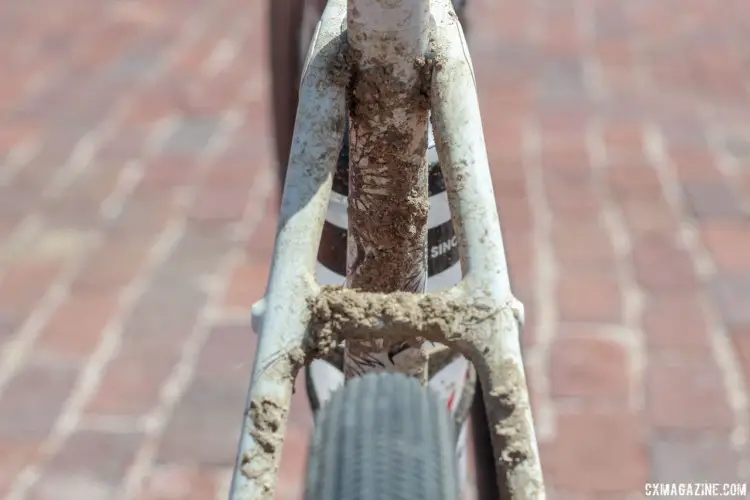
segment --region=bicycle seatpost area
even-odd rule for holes
[[[273,259],[263,310],[258,312],[261,328],[229,500],[269,500],[273,497],[294,381],[299,369],[313,359],[325,357],[345,339],[349,348],[372,351],[396,343],[421,339],[444,344],[463,353],[474,365],[483,388],[502,499],[545,499],[545,493],[521,354],[519,335],[524,309],[511,293],[504,247],[482,128],[473,70],[461,28],[449,0],[329,0],[312,42],[305,65]],[[438,293],[422,293],[426,276],[427,166],[425,159],[428,116],[432,124],[458,242],[464,279],[459,285]],[[315,282],[315,264],[334,172],[349,109],[350,115],[349,252],[346,287],[319,287]]]
[[[347,287],[369,292],[424,291],[427,273],[428,168],[426,158],[431,68],[428,61],[431,21],[429,0],[349,0],[347,9],[349,82],[348,105],[350,120],[349,179]],[[388,367],[389,353],[364,340],[347,341],[344,367],[345,377],[350,378],[368,370],[374,359]],[[426,363],[416,344],[410,347],[406,345],[394,347],[400,354],[393,369],[426,379]]]

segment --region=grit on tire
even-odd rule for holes
[[[334,394],[318,413],[308,456],[305,500],[456,500],[460,497],[456,458],[455,424],[446,407],[432,390],[421,385],[416,379],[394,373],[377,373],[355,378]]]

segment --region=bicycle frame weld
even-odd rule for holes
[[[391,61],[400,61],[407,83],[425,76],[423,55],[428,53],[434,65],[427,85],[433,129],[459,247],[464,278],[460,285],[439,293],[395,292],[410,287],[404,281],[382,293],[329,287],[321,288],[314,282],[315,263],[331,189],[332,175],[343,137],[352,67],[360,71],[373,61],[358,67],[370,49],[352,51],[345,34],[348,2],[351,32],[352,5],[417,12],[429,0],[329,0],[315,33],[305,67],[269,282],[262,309],[253,310],[260,332],[231,492],[230,500],[266,500],[273,497],[294,380],[299,369],[314,358],[327,356],[343,340],[386,346],[392,342],[427,340],[442,343],[461,352],[474,364],[484,392],[502,498],[543,500],[545,493],[522,360],[519,336],[522,307],[511,293],[503,243],[482,128],[473,70],[461,28],[449,0],[430,0],[428,15],[418,21],[420,31],[414,42],[424,41],[425,26],[430,25],[430,46],[390,55]],[[395,110],[389,118],[379,118],[368,108],[364,116],[381,136],[367,147],[380,148],[389,128],[399,121],[412,132],[400,138],[410,146],[401,152],[401,165],[409,166],[408,182],[427,184],[422,172],[424,158],[427,109],[417,107],[404,114],[404,91],[381,94],[379,107]],[[401,236],[408,254],[422,258],[421,202],[427,198],[421,186],[402,186],[399,199],[417,213],[412,227]],[[368,210],[399,220],[399,207],[381,205],[393,202],[388,196],[371,196]],[[350,233],[360,234],[358,253],[370,243],[370,253],[379,251],[377,235],[357,233],[362,217],[350,215]],[[357,286],[358,276],[378,271],[377,264],[369,271],[362,262],[352,258],[350,284]],[[385,165],[363,161],[361,176]],[[385,19],[372,12],[359,20]],[[378,155],[390,162],[395,157],[392,151]],[[367,158],[378,157],[377,151],[363,151]],[[421,269],[419,262],[405,271]],[[352,115],[354,134],[359,125]],[[384,25],[371,27],[383,33]],[[394,193],[389,183],[385,195]],[[407,279],[403,273],[394,279]]]

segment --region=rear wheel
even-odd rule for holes
[[[389,373],[373,373],[351,380],[330,399],[317,414],[315,428],[309,450],[305,500],[455,500],[459,498],[459,482],[456,461],[455,423],[445,406],[431,389],[421,386],[417,380],[401,374]]]

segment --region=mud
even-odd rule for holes
[[[427,276],[428,167],[426,160],[429,75],[431,66],[423,57],[416,58],[413,63],[414,71],[399,72],[398,67],[374,61],[362,61],[362,54],[350,45],[348,55],[351,77],[347,90],[347,103],[351,118],[349,188],[348,286],[366,292],[423,291]],[[347,342],[347,350],[355,357],[377,350],[382,350],[382,345],[359,341]],[[424,130],[422,137],[414,137],[409,126],[415,119]]]
[[[370,341],[381,339],[386,344],[423,339],[446,344],[458,344],[465,349],[469,348],[467,341],[469,333],[478,325],[500,314],[501,310],[487,304],[477,303],[471,304],[461,300],[452,299],[445,294],[418,294],[406,292],[395,292],[387,295],[378,293],[361,293],[333,286],[326,286],[310,301],[311,319],[310,328],[311,342],[320,342],[334,345],[345,338]]]
[[[363,70],[352,63],[347,97],[351,120],[349,215],[350,219],[350,245],[354,245],[354,257],[350,271],[351,286],[364,291],[387,292],[401,290],[422,291],[426,275],[426,227],[429,205],[427,195],[427,165],[424,153],[427,145],[426,118],[429,101],[423,90],[422,76],[411,88],[390,69],[378,66]],[[414,141],[410,131],[397,128],[405,121],[393,115],[397,110],[407,116],[424,116],[425,135]],[[427,73],[427,63],[422,59],[413,64],[421,69],[419,74]],[[350,47],[350,61],[358,61],[359,55]]]
[[[330,65],[328,69],[328,73],[333,82],[337,85],[344,87],[348,86],[350,79],[352,65],[351,50],[348,40],[347,32],[343,31],[333,43],[336,51],[336,55],[330,59]]]
[[[479,373],[484,374],[489,382],[490,394],[484,393],[494,450],[499,450],[496,464],[500,489],[503,498],[541,499],[544,488],[540,473],[539,458],[534,438],[526,383],[521,363],[507,358],[503,359],[498,351],[492,348],[476,366]]]
[[[284,412],[282,407],[272,400],[267,399],[263,399],[259,402],[252,401],[250,407],[250,417],[254,425],[254,429],[250,432],[257,444],[267,453],[274,453],[280,442],[274,434],[278,431]]]
[[[282,424],[287,415],[284,408],[273,400],[265,398],[258,401],[252,400],[248,411],[252,424],[251,435],[257,445],[252,451],[247,451],[243,457],[241,468],[242,473],[249,479],[256,481],[259,485],[264,496],[273,494],[278,466],[275,459],[283,445],[283,435],[281,431]]]

